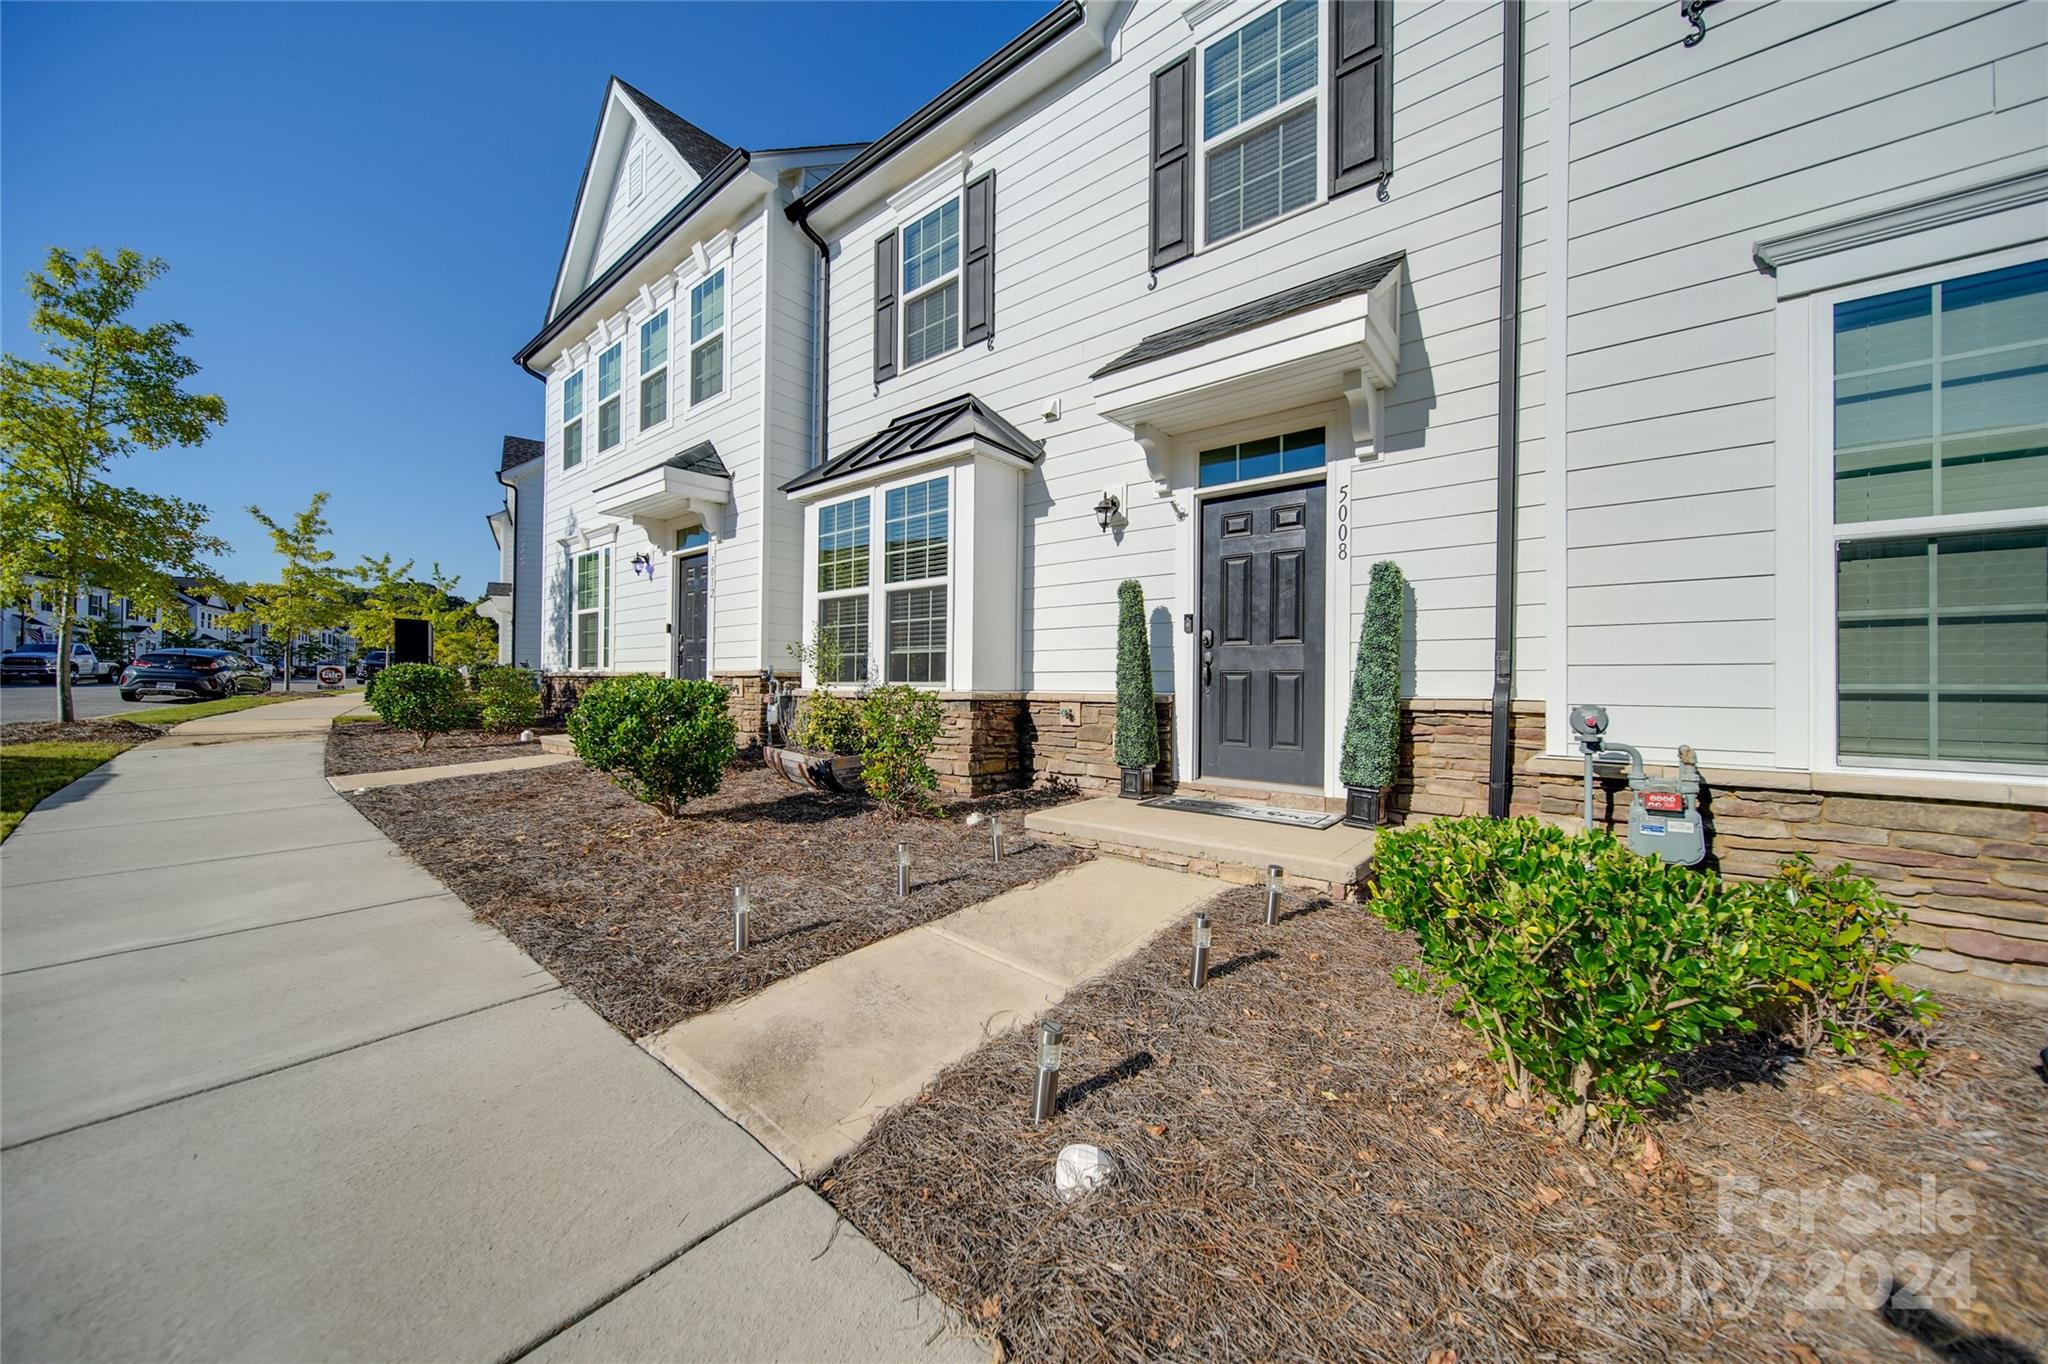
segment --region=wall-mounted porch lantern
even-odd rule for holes
[[[1093,509],[1096,514],[1100,530],[1106,533],[1110,530],[1112,521],[1118,518],[1121,511],[1121,501],[1119,497],[1106,489]]]

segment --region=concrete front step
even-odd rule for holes
[[[543,752],[550,754],[574,755],[576,751],[573,742],[567,734],[562,733],[539,735],[540,746]]]
[[[1178,782],[1169,794],[1284,809],[1340,814],[1345,807],[1342,797],[1327,797],[1318,791],[1294,787],[1268,786],[1238,784],[1225,781],[1201,780]]]
[[[1136,801],[1104,797],[1033,812],[1026,817],[1026,828],[1098,854],[1136,859],[1240,883],[1263,881],[1268,864],[1281,864],[1285,881],[1341,895],[1363,880],[1371,858],[1375,831],[1338,825],[1316,830],[1148,806]]]

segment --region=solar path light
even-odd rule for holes
[[[896,846],[897,862],[897,896],[900,901],[907,897],[910,857],[906,843],[899,842]]]
[[[1063,1049],[1063,1027],[1056,1021],[1048,1019],[1041,1022],[1038,1060],[1033,1101],[1033,1124],[1040,1125],[1054,1113]]]
[[[1267,868],[1267,878],[1264,923],[1269,927],[1277,924],[1278,905],[1283,867],[1278,864],[1269,864]]]
[[[750,925],[751,909],[750,898],[744,886],[736,885],[734,889],[733,925],[734,955],[742,954],[748,949],[750,941]]]
[[[1197,911],[1194,915],[1193,938],[1193,952],[1190,981],[1191,988],[1200,990],[1207,981],[1211,941],[1211,927],[1209,914]]]

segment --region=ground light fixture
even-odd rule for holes
[[[1208,913],[1197,911],[1193,917],[1193,951],[1190,978],[1190,988],[1198,990],[1205,986],[1208,974],[1211,939],[1211,923]]]
[[[1281,864],[1269,864],[1267,868],[1267,877],[1264,922],[1267,926],[1277,925],[1279,895],[1283,870]]]
[[[999,816],[992,816],[990,829],[993,861],[995,865],[1000,865],[1003,854],[1004,833]]]
[[[899,842],[896,846],[897,876],[897,897],[900,901],[907,897],[910,857],[906,843]]]
[[[748,949],[750,942],[750,928],[751,908],[750,897],[744,886],[734,885],[733,925],[734,955],[742,954]]]
[[[1054,1113],[1063,1051],[1063,1027],[1058,1021],[1048,1019],[1041,1022],[1033,1104],[1033,1125],[1042,1124]]]

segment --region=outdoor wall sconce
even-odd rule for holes
[[[1110,530],[1112,521],[1118,518],[1121,511],[1121,499],[1106,489],[1093,509],[1096,514],[1100,530],[1106,533]]]
[[[644,551],[635,555],[630,562],[632,570],[636,576],[643,575],[651,580],[654,575],[654,566],[652,556]]]

